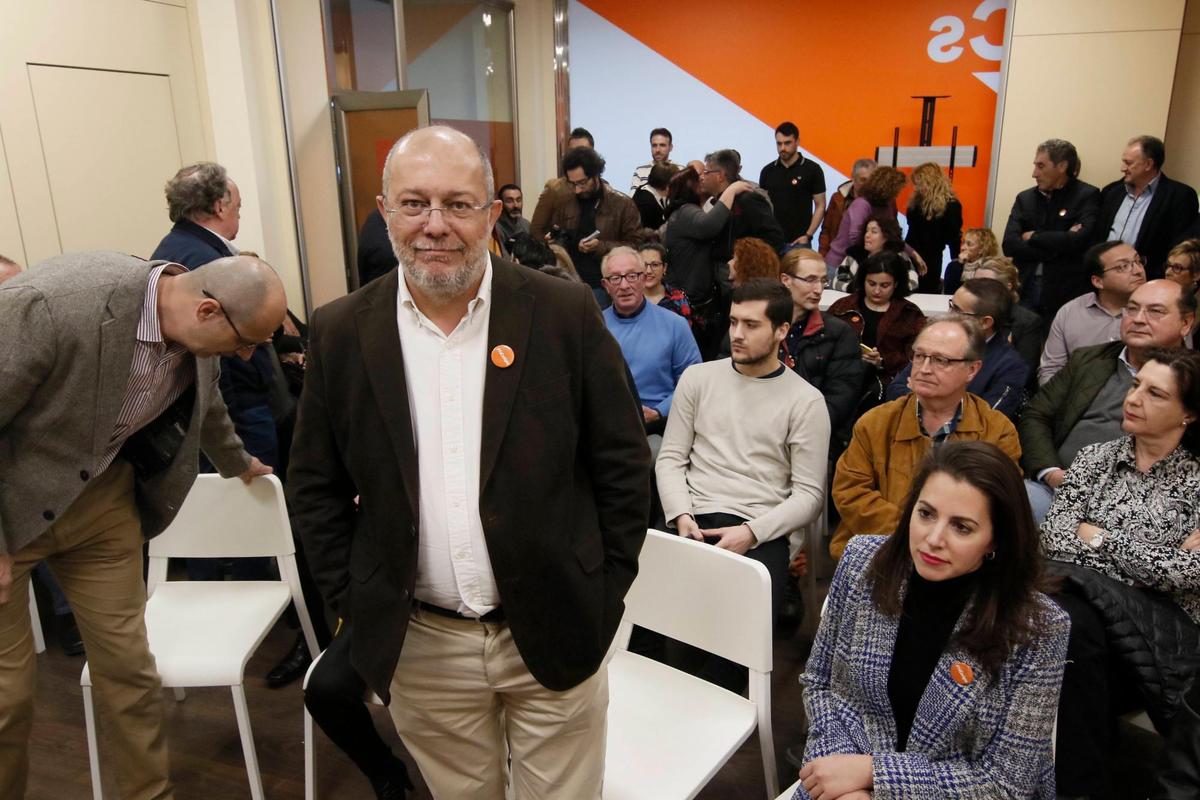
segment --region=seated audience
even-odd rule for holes
[[[694,323],[689,299],[685,292],[666,283],[664,279],[666,270],[667,252],[665,246],[657,243],[650,243],[642,246],[639,251],[639,255],[645,268],[645,276],[643,284],[643,292],[648,301],[682,316],[691,329]]]
[[[868,408],[882,400],[884,389],[901,369],[910,362],[913,342],[926,321],[924,315],[916,305],[904,299],[909,293],[907,261],[895,253],[880,253],[869,258],[856,273],[853,292],[833,303],[829,308],[828,314],[848,322],[860,336],[863,361],[867,364],[864,380],[863,404]]]
[[[943,293],[952,295],[966,278],[974,277],[971,273],[979,262],[983,259],[1002,255],[995,235],[990,228],[971,228],[963,233],[962,244],[956,259],[947,265],[943,279]]]
[[[1009,316],[1000,326],[1007,334],[1010,344],[1021,356],[1029,367],[1029,375],[1026,385],[1030,395],[1037,389],[1036,377],[1043,343],[1041,318],[1035,312],[1020,303],[1020,287],[1019,272],[1012,260],[1002,256],[992,256],[977,261],[972,276],[1000,281],[1010,293],[1011,302]]]
[[[1184,290],[1192,293],[1200,298],[1200,239],[1190,239],[1184,241],[1172,248],[1168,255],[1164,268],[1166,279],[1174,281],[1182,286]],[[1197,342],[1196,334],[1194,330],[1189,338],[1188,345],[1194,349]]]
[[[639,400],[644,424],[648,433],[661,433],[669,414],[676,385],[685,368],[701,361],[699,352],[686,322],[678,315],[647,301],[643,293],[644,267],[636,250],[619,246],[608,253],[601,263],[603,283],[613,302],[603,313],[606,326],[618,343],[632,375]]]
[[[1143,365],[1146,351],[1154,347],[1179,347],[1194,325],[1197,299],[1172,282],[1156,279],[1134,290],[1122,314],[1119,341],[1076,350],[1067,364],[1024,408],[1019,429],[1023,454],[1022,463],[1028,478],[1026,484],[1036,521],[1042,522],[1069,465],[1084,446],[1109,441],[1121,436],[1122,405],[1137,370]]]
[[[838,318],[821,312],[819,306],[826,277],[824,261],[816,251],[797,247],[782,257],[780,279],[792,297],[793,307],[790,328],[782,346],[783,362],[821,392],[825,399],[831,430],[830,459],[836,459],[848,442],[853,422],[853,413],[859,401],[864,368],[859,347],[858,334],[849,324]]]
[[[777,280],[753,280],[733,290],[730,320],[733,359],[705,363],[687,369],[678,385],[655,471],[666,521],[681,535],[705,541],[763,563],[771,575],[773,616],[778,614],[787,578],[789,534],[811,523],[821,511],[825,498],[829,420],[822,394],[781,363],[777,355],[789,329],[793,310],[792,296]],[[733,691],[742,691],[748,678],[744,668],[712,655],[701,672],[702,676]]]
[[[1115,341],[1119,336],[1122,311],[1132,292],[1145,282],[1144,264],[1131,246],[1118,241],[1095,244],[1084,254],[1084,266],[1094,289],[1064,304],[1054,316],[1041,358],[1039,369],[1039,383],[1044,385],[1065,365],[1074,351],[1080,348]]]
[[[986,342],[981,367],[966,389],[1009,418],[1015,419],[1024,402],[1024,387],[1028,379],[1029,367],[1008,341],[1006,333],[999,326],[1008,317],[1011,298],[1005,286],[997,281],[973,277],[962,284],[949,301],[951,311],[974,318]],[[911,363],[894,378],[886,391],[886,399],[893,400],[909,392],[912,369]]]
[[[918,335],[913,350],[912,393],[868,411],[855,425],[850,443],[837,464],[832,490],[841,521],[831,541],[830,553],[839,559],[852,535],[891,533],[901,521],[901,509],[911,481],[925,455],[948,440],[986,441],[998,445],[1016,464],[1021,456],[1014,424],[978,397],[968,393],[967,386],[980,370],[986,342],[975,320],[959,315],[948,315],[930,322]]]
[[[1167,730],[1187,685],[1200,668],[1200,510],[1200,366],[1200,354],[1181,349],[1144,351],[1139,369],[1124,399],[1121,437],[1082,448],[1069,466],[1041,529],[1042,550],[1051,561],[1050,571],[1065,579],[1055,599],[1070,616],[1071,631],[1058,718],[1056,762],[1058,792],[1070,796],[1109,797],[1112,780],[1114,715],[1135,706],[1144,708],[1160,730]]]
[[[1051,735],[1068,637],[1067,616],[1043,594],[1043,565],[1019,471],[1005,452],[986,442],[949,443],[929,455],[901,499],[904,507],[890,536],[860,537],[851,542],[835,573],[822,619],[801,683],[810,727],[795,800],[868,800],[872,798],[1055,798]]]
[[[962,205],[956,197],[953,188],[942,167],[933,161],[915,167],[910,177],[914,188],[907,210],[908,230],[905,241],[919,253],[926,267],[917,290],[923,293],[938,293],[942,291],[943,251],[948,247],[952,257],[960,252],[962,235]]]
[[[877,161],[869,158],[860,158],[854,162],[851,172],[851,179],[841,184],[833,194],[824,215],[820,230],[818,251],[824,257],[827,253],[833,240],[836,236],[847,207],[860,193],[867,179],[877,166]]]

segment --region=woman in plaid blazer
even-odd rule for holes
[[[803,677],[806,715],[810,725],[797,800],[834,800],[1035,798],[1055,798],[1051,735],[1070,627],[1066,615],[1038,590],[1044,585],[1037,535],[1018,469],[997,447],[984,442],[948,442],[933,451],[914,480],[898,529],[892,536],[853,537],[835,573],[825,612]]]

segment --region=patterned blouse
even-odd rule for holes
[[[1041,529],[1041,546],[1048,558],[1088,567],[1130,585],[1139,585],[1165,592],[1196,622],[1200,625],[1200,550],[1184,550],[1179,546],[1200,524],[1200,461],[1181,445],[1145,473],[1137,470],[1132,437],[1127,437],[1083,448],[1071,464]],[[1097,551],[1076,536],[1079,523],[1092,523],[1105,531],[1101,546]]]
[[[664,297],[656,304],[682,316],[691,328],[694,323],[690,303],[685,292],[673,287],[663,282]]]

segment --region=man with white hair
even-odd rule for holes
[[[622,599],[633,580],[649,510],[650,458],[641,418],[618,348],[587,288],[488,257],[488,237],[500,211],[487,158],[470,138],[448,127],[426,127],[403,136],[387,155],[378,203],[401,268],[315,312],[311,321],[308,366],[289,472],[289,498],[316,579],[336,613],[350,621],[350,661],[369,687],[387,701],[397,729],[435,797],[475,798],[542,797],[599,798],[603,777],[608,684],[601,664],[623,613]]]

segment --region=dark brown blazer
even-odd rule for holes
[[[623,598],[634,578],[649,511],[650,456],[640,416],[618,346],[608,333],[590,291],[583,285],[548,276],[493,258],[492,304],[486,351],[505,343],[516,353],[510,368],[486,365],[480,470],[480,514],[503,609],[516,644],[533,676],[547,688],[565,691],[597,671],[624,611]],[[373,691],[385,699],[405,637],[417,566],[419,474],[397,317],[398,270],[317,310],[311,319],[308,366],[291,457],[288,494],[310,566],[326,599],[341,616],[352,620],[351,661]]]

